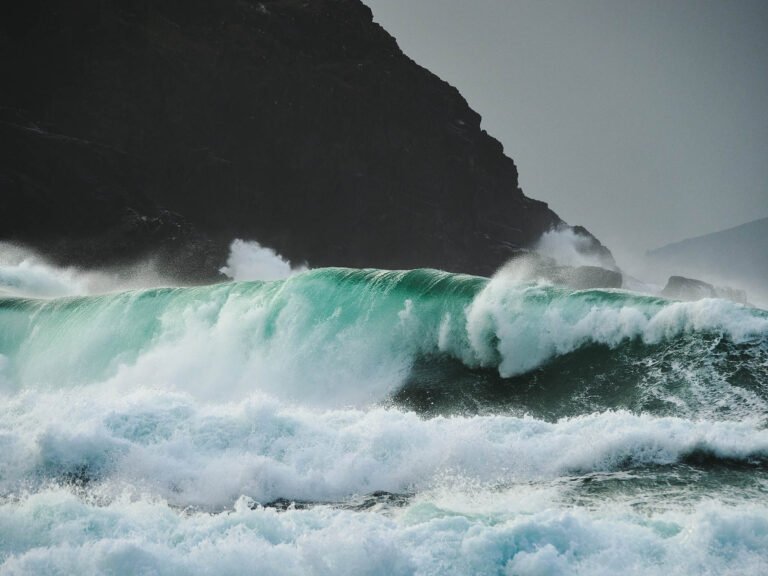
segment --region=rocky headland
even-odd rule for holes
[[[562,221],[545,203],[525,197],[519,186],[517,168],[498,142],[481,128],[481,118],[454,88],[408,58],[360,0],[156,0],[72,0],[33,0],[4,4],[0,11],[0,147],[0,189],[4,204],[0,216],[0,239],[28,244],[61,263],[90,267],[126,262],[151,255],[161,259],[183,277],[205,279],[216,277],[232,238],[256,239],[294,261],[316,266],[403,268],[428,267],[487,275]],[[586,229],[575,228],[599,253],[610,254]]]

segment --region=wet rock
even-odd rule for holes
[[[668,298],[690,301],[698,300],[704,298],[722,298],[731,300],[740,303],[747,304],[747,295],[745,291],[736,289],[729,287],[718,287],[700,280],[678,276],[671,276],[660,294]]]

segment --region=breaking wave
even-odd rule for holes
[[[546,574],[759,572],[768,560],[768,509],[763,504],[768,484],[768,312],[718,300],[679,302],[617,290],[575,291],[500,274],[490,279],[426,270],[403,271],[317,269],[272,282],[238,282],[202,287],[144,289],[121,293],[48,299],[3,297],[0,304],[0,573],[241,573],[244,569],[277,574],[458,574],[471,573]]]
[[[678,303],[620,291],[573,291],[553,286],[512,284],[502,276],[490,280],[429,270],[398,272],[371,270],[323,269],[302,273],[283,281],[238,283],[188,288],[166,288],[49,301],[9,298],[0,301],[2,372],[6,388],[56,388],[105,381],[128,388],[140,384],[232,400],[255,391],[267,392],[294,403],[363,406],[385,400],[407,383],[420,359],[449,359],[476,373],[491,371],[504,380],[550,367],[555,360],[597,348],[623,353],[622,364],[653,370],[665,347],[675,346],[685,370],[711,380],[713,374],[727,379],[732,363],[720,370],[713,362],[717,351],[746,358],[741,380],[765,380],[767,312],[715,299]],[[752,391],[761,402],[767,398],[756,383]],[[435,369],[440,376],[440,361],[435,361]]]

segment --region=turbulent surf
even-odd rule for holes
[[[768,312],[716,299],[682,303],[620,290],[575,290],[523,280],[503,271],[491,279],[426,270],[403,271],[322,269],[299,272],[287,279],[41,299],[18,295],[19,276],[0,299],[0,573],[69,573],[236,574],[615,574],[762,573],[768,560]]]

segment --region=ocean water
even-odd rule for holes
[[[0,298],[0,574],[664,574],[767,574],[768,566],[768,312],[715,299],[684,303],[618,290],[575,291],[500,274],[489,279],[438,272],[318,269],[271,282],[234,282],[202,287],[142,289],[103,295],[30,298],[7,291]],[[16,270],[11,280],[57,290],[42,273]]]

